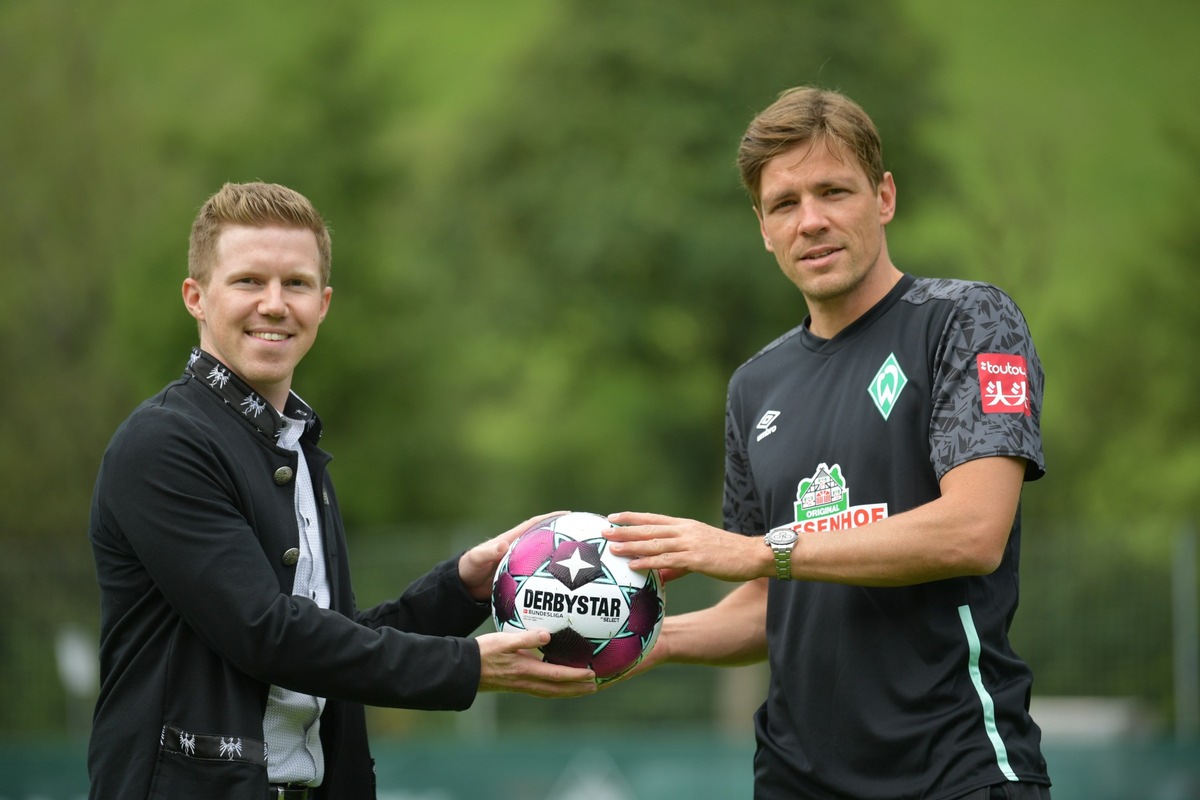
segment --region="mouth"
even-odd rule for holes
[[[824,246],[810,249],[801,255],[799,261],[814,262],[823,260],[828,258],[841,250],[841,248],[832,246]]]
[[[275,332],[262,332],[252,331],[247,335],[260,340],[273,342],[284,341],[290,338],[290,334]]]

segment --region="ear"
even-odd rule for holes
[[[197,281],[190,277],[185,279],[182,285],[182,295],[184,304],[189,314],[199,321],[203,322],[205,318],[202,302],[203,296],[203,289]]]
[[[893,219],[896,208],[896,188],[892,172],[886,172],[878,188],[878,194],[880,205],[880,225],[886,225]]]
[[[333,291],[331,286],[326,286],[322,291],[322,295],[321,308],[318,323],[322,322],[328,312]]]
[[[773,246],[767,233],[763,215],[761,211],[757,206],[753,206],[754,212],[759,223],[760,233],[763,239],[765,249],[769,252],[774,253]]]

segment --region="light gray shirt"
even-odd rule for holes
[[[295,783],[318,786],[324,778],[324,760],[319,734],[319,720],[325,704],[325,699],[271,685],[264,718],[264,736],[267,754],[268,778],[271,783]],[[306,597],[322,608],[330,608],[331,600],[317,506],[309,470],[298,442],[306,423],[285,417],[278,445],[298,454],[295,482],[295,506],[300,539],[293,594]]]

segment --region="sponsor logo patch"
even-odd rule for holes
[[[851,529],[884,519],[889,515],[887,503],[851,506],[849,489],[839,465],[820,464],[812,477],[801,481],[798,486],[796,501],[794,505],[796,521],[791,527],[798,532],[812,533]]]
[[[1028,371],[1025,357],[1018,355],[989,353],[977,355],[977,368],[980,386],[983,413],[1031,414],[1028,392]]]

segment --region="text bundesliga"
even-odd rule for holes
[[[575,614],[614,618],[620,615],[621,600],[616,597],[593,596],[566,594],[547,590],[525,589],[522,597],[524,610]]]

